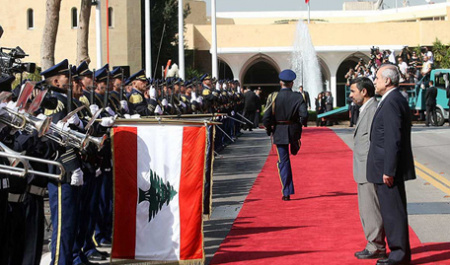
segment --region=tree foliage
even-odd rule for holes
[[[437,37],[434,43],[433,41],[433,46],[432,51],[434,56],[434,60],[435,68],[446,68],[444,69],[450,68],[450,46],[448,45],[444,45]]]
[[[161,66],[166,64],[169,59],[178,64],[178,0],[151,0],[151,43],[153,71],[156,71],[156,77],[161,77]],[[184,11],[184,19],[190,14],[190,7],[187,5]],[[161,50],[158,58],[158,52],[160,44],[162,38]],[[145,40],[145,32],[143,29],[143,40]],[[164,36],[163,34],[164,24],[165,25]],[[143,28],[146,26],[143,22]],[[143,0],[141,4],[145,4]]]

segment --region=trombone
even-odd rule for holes
[[[24,177],[28,174],[32,174],[46,177],[58,180],[62,180],[62,179],[65,174],[65,170],[62,164],[58,162],[50,160],[44,159],[28,156],[23,155],[20,153],[14,151],[6,146],[0,142],[0,157],[4,157],[8,159],[11,165],[4,165],[0,164],[0,173],[12,175],[13,176]],[[46,172],[34,170],[29,163],[29,161],[51,165],[54,165],[58,167],[60,171],[60,174],[53,174]],[[17,167],[19,164],[23,164],[23,168]]]

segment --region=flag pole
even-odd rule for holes
[[[310,4],[309,0],[308,0],[307,5],[308,3],[308,24],[310,24]]]

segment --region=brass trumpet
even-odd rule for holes
[[[17,130],[24,131],[31,133],[35,130],[38,132],[38,136],[41,137],[49,130],[52,119],[51,117],[47,117],[43,120],[35,117],[27,113],[23,113],[23,114],[6,107],[1,109],[6,111],[6,113],[0,116],[0,122],[12,127]]]
[[[50,160],[33,157],[24,155],[9,148],[7,146],[0,142],[0,157],[8,158],[10,165],[0,165],[0,173],[12,175],[13,176],[24,177],[28,174],[32,174],[46,177],[54,179],[61,180],[65,174],[65,170],[62,164],[58,162]],[[29,163],[29,161],[50,165],[54,165],[58,167],[60,171],[60,174],[53,174],[46,172],[34,170]],[[23,168],[17,167],[20,164],[22,164]]]
[[[55,124],[51,122],[50,127],[53,132],[60,136],[50,133],[45,134],[45,137],[56,142],[62,146],[67,146],[75,148],[82,150],[86,149],[89,143],[94,143],[98,150],[102,148],[107,137],[106,135],[99,137],[95,137],[85,134],[69,129],[63,129],[59,127]]]

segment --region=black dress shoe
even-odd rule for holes
[[[404,261],[397,261],[391,260],[387,258],[385,259],[381,259],[377,261],[376,265],[406,265],[410,264],[410,262]]]
[[[283,196],[282,199],[284,201],[289,201],[290,200],[290,196]]]
[[[355,257],[359,259],[382,259],[387,258],[387,256],[385,252],[377,251],[371,252],[366,249],[362,250],[364,251],[357,252],[355,253]]]
[[[106,256],[101,254],[100,252],[96,251],[94,251],[94,252],[86,256],[90,260],[100,261],[101,260],[106,260],[107,258]]]

